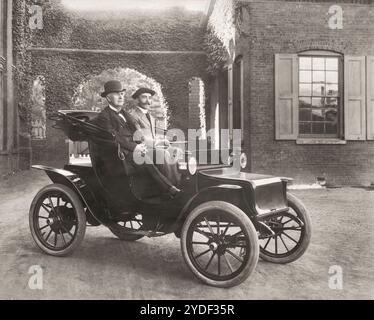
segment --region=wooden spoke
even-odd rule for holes
[[[298,226],[299,227],[295,226],[293,227],[288,227],[282,228],[282,231],[288,230],[301,231],[302,229],[302,227]]]
[[[299,242],[297,241],[290,236],[284,232],[281,233],[283,234],[291,240],[297,244]]]
[[[206,271],[209,267],[213,259],[216,254],[214,251],[213,253],[206,266],[205,265],[205,269]]]
[[[269,236],[268,240],[265,245],[263,249],[265,250],[269,243],[272,238],[270,237]]]
[[[59,230],[59,232],[62,237],[64,244],[67,245],[65,238],[61,230]]]
[[[225,235],[227,232],[231,224],[231,222],[229,222],[226,227],[222,234],[223,235]]]
[[[50,196],[48,196],[49,204],[50,202],[51,210],[54,211],[52,212],[56,214],[52,200]]]
[[[209,239],[210,239],[210,238],[209,234],[199,229],[196,229],[193,231],[203,235]]]
[[[204,217],[204,219],[212,235],[214,235],[215,234],[211,226],[210,225],[209,221],[205,218],[207,217]]]
[[[277,241],[278,237],[275,237],[275,253],[278,254],[278,239]]]
[[[221,275],[221,257],[222,256],[218,255],[218,275]]]
[[[243,262],[243,259],[241,258],[237,255],[231,251],[227,249],[226,248],[226,252],[233,256],[234,258],[241,262]]]
[[[48,224],[44,226],[40,228],[39,227],[39,231],[41,231],[50,226]]]
[[[217,233],[219,236],[220,232],[220,215],[217,215]]]
[[[48,234],[46,238],[45,239],[46,243],[47,242],[49,238],[53,231],[51,230],[53,229],[51,229]]]
[[[232,273],[234,272],[234,270],[225,253],[224,255],[223,255],[227,265],[228,265],[229,268]]]
[[[283,244],[287,251],[288,253],[289,251],[289,250],[282,237],[282,234],[280,234],[279,238],[280,238]]]
[[[68,229],[64,226],[61,227],[72,237],[70,238],[74,238],[74,235],[68,230],[66,230]]]
[[[202,256],[211,251],[212,250],[208,249],[207,250],[201,253],[194,257],[196,259]]]
[[[47,204],[42,203],[41,205],[44,210],[46,210],[50,215],[51,212],[47,209],[51,208],[46,205]]]
[[[192,244],[203,245],[209,245],[209,243],[207,242],[192,242]]]

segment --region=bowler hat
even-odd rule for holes
[[[105,97],[110,93],[118,92],[122,92],[126,90],[127,89],[124,89],[122,84],[120,81],[114,80],[110,80],[112,81],[109,81],[104,84],[104,91],[105,92],[101,93],[101,97]]]
[[[137,99],[141,94],[148,93],[152,95],[153,96],[154,96],[156,92],[153,90],[148,88],[142,87],[143,88],[139,88],[132,96],[133,99]]]

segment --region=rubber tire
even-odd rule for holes
[[[290,193],[287,193],[287,199],[289,208],[290,207],[297,213],[297,217],[304,222],[305,228],[305,234],[301,244],[299,248],[289,256],[277,258],[269,256],[260,251],[260,258],[265,261],[273,263],[281,264],[285,264],[290,263],[300,258],[304,254],[308,247],[310,243],[312,230],[311,225],[311,219],[309,214],[303,203],[294,195]]]
[[[190,214],[187,217],[182,228],[181,237],[181,248],[183,257],[188,267],[197,278],[204,283],[211,286],[223,288],[229,288],[238,285],[247,279],[253,272],[257,264],[259,257],[259,251],[258,236],[254,226],[249,218],[241,209],[230,203],[222,201],[210,201],[200,205],[192,210]],[[199,272],[192,263],[188,255],[186,242],[187,234],[190,225],[195,218],[206,211],[214,210],[215,208],[221,211],[225,211],[243,224],[245,228],[246,235],[249,239],[250,245],[250,256],[247,265],[239,275],[232,279],[223,281],[219,281],[210,279]]]
[[[142,235],[137,235],[129,234],[119,229],[115,228],[109,228],[110,231],[119,239],[123,241],[133,242],[139,240],[145,236]]]
[[[86,217],[82,202],[80,198],[75,191],[68,187],[64,185],[60,184],[51,184],[41,189],[34,198],[31,204],[29,215],[29,224],[31,233],[34,240],[38,247],[44,252],[52,256],[61,257],[69,255],[79,246],[84,238],[86,230]],[[58,191],[64,193],[66,197],[70,200],[75,210],[76,215],[78,223],[77,228],[77,235],[70,246],[60,251],[55,251],[48,248],[44,246],[38,238],[34,229],[33,217],[37,202],[42,195],[49,191]]]

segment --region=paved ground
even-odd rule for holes
[[[309,209],[313,220],[313,234],[310,248],[302,258],[290,265],[276,265],[260,261],[252,277],[239,286],[231,289],[217,289],[200,284],[193,276],[184,264],[178,239],[173,235],[156,239],[143,239],[135,243],[127,243],[117,240],[104,227],[88,228],[85,240],[80,248],[70,257],[56,258],[41,253],[32,240],[28,227],[28,211],[31,201],[38,189],[50,182],[43,172],[30,172],[18,174],[0,182],[0,298],[5,299],[259,299],[341,299],[374,298],[374,191],[357,188],[293,191],[297,196],[301,198]],[[29,277],[28,271],[31,265],[40,265],[44,272],[44,290],[31,290],[28,285]],[[340,265],[343,271],[343,290],[330,290],[328,284],[329,275],[328,270],[331,265]]]

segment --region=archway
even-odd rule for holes
[[[83,109],[100,111],[107,106],[106,100],[99,95],[103,91],[104,83],[110,80],[117,80],[121,81],[126,89],[125,95],[126,99],[125,106],[128,110],[136,106],[136,102],[131,97],[134,92],[140,87],[148,87],[156,91],[150,113],[157,119],[157,126],[166,129],[169,123],[168,106],[163,94],[161,85],[152,78],[145,75],[131,68],[123,68],[119,67],[114,69],[105,70],[101,74],[92,76],[80,84],[78,85],[72,98],[73,108],[81,110]]]
[[[100,96],[105,83],[110,80],[117,80],[121,81],[126,89],[125,96],[126,99],[125,106],[126,110],[136,107],[136,103],[131,96],[139,87],[147,87],[152,89],[157,92],[154,97],[150,112],[156,119],[156,126],[166,129],[168,126],[168,106],[163,95],[161,85],[153,79],[131,68],[119,68],[105,70],[101,74],[92,76],[77,86],[72,99],[72,104],[74,109],[83,110],[89,110],[100,111],[107,106],[107,101]],[[70,162],[77,162],[81,157],[85,161],[88,154],[88,145],[84,142],[69,142],[69,152]]]

